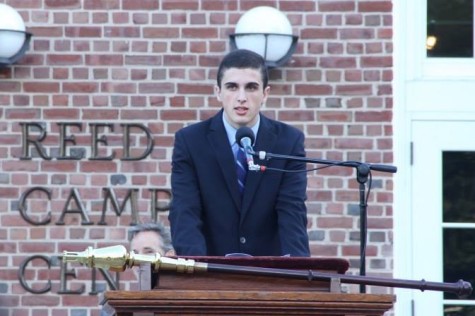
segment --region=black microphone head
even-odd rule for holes
[[[242,147],[241,140],[246,137],[248,137],[253,145],[255,138],[254,134],[251,128],[245,126],[239,128],[236,133],[236,141],[239,146]]]

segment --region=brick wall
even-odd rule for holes
[[[34,34],[29,52],[18,64],[0,71],[0,268],[0,314],[12,311],[11,315],[98,315],[99,292],[111,287],[100,273],[94,278],[91,270],[72,264],[62,268],[58,256],[64,250],[83,250],[88,246],[99,247],[126,243],[126,229],[131,223],[156,216],[156,206],[166,209],[168,197],[162,191],[170,187],[170,163],[174,132],[185,125],[209,117],[220,108],[213,94],[217,63],[229,49],[228,37],[242,13],[258,5],[275,6],[287,15],[299,40],[297,51],[287,65],[271,71],[271,97],[265,107],[265,114],[300,128],[305,134],[308,157],[335,160],[350,160],[388,164],[393,163],[392,90],[392,6],[389,0],[257,1],[215,0],[0,0],[18,10],[24,18],[29,32]],[[355,169],[333,167],[309,173],[308,192],[309,231],[312,256],[348,258],[352,273],[358,273],[360,237],[359,220],[359,195]],[[391,175],[373,171],[368,216],[367,274],[388,276],[392,274],[393,181]],[[134,289],[135,274],[130,271],[120,274],[119,288]],[[141,156],[147,151],[149,139],[143,129],[151,132],[154,148],[142,159],[127,159]],[[112,194],[123,207],[117,211],[104,199]],[[32,143],[25,145],[26,133],[31,141],[45,136],[38,148]],[[137,196],[135,207],[126,198],[131,191]],[[25,285],[20,283],[18,270],[23,267]],[[157,216],[167,223],[167,213],[159,211]],[[124,134],[130,143],[130,150],[124,149]],[[371,288],[372,292],[387,292],[386,288]],[[61,283],[61,273],[67,281]]]

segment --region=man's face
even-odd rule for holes
[[[144,232],[139,232],[135,235],[131,241],[131,248],[135,253],[140,254],[153,254],[158,253],[164,256],[164,250],[162,247],[162,241],[160,236],[156,232],[152,231],[142,231]]]
[[[243,69],[235,68],[230,68],[225,71],[221,83],[221,87],[216,86],[215,90],[218,100],[222,103],[224,111],[225,118],[229,124],[236,128],[244,126],[252,127],[257,122],[257,118],[262,104],[266,101],[269,94],[270,87],[263,87],[263,84],[260,71],[256,69],[247,68]]]

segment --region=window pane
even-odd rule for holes
[[[450,222],[467,223],[465,222],[475,223],[475,152],[465,152],[447,151],[443,153],[443,222]]]
[[[475,307],[471,306],[461,306],[449,305],[445,305],[444,310],[444,316],[474,316],[475,314]]]
[[[427,0],[427,57],[474,57],[473,50],[473,4],[474,0]]]
[[[445,228],[443,236],[443,249],[444,263],[443,268],[444,278],[444,282],[453,283],[461,279],[465,281],[470,282],[473,286],[475,279],[474,271],[475,263],[475,229]],[[445,292],[444,295],[444,299],[459,299],[456,294]],[[475,299],[474,294],[472,293],[467,299]],[[475,314],[466,314],[469,315],[475,315]]]

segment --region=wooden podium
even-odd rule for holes
[[[363,316],[382,315],[394,305],[395,295],[356,294],[342,293],[339,278],[324,280],[310,281],[285,277],[263,276],[209,272],[186,274],[168,271],[150,272],[150,265],[141,265],[140,270],[140,291],[109,291],[105,293],[104,310],[109,311],[111,315],[126,316],[187,315],[336,315],[340,316],[355,315]],[[326,272],[332,275],[343,274],[348,270],[348,261],[340,259],[280,257],[187,257],[196,261],[254,267]]]

